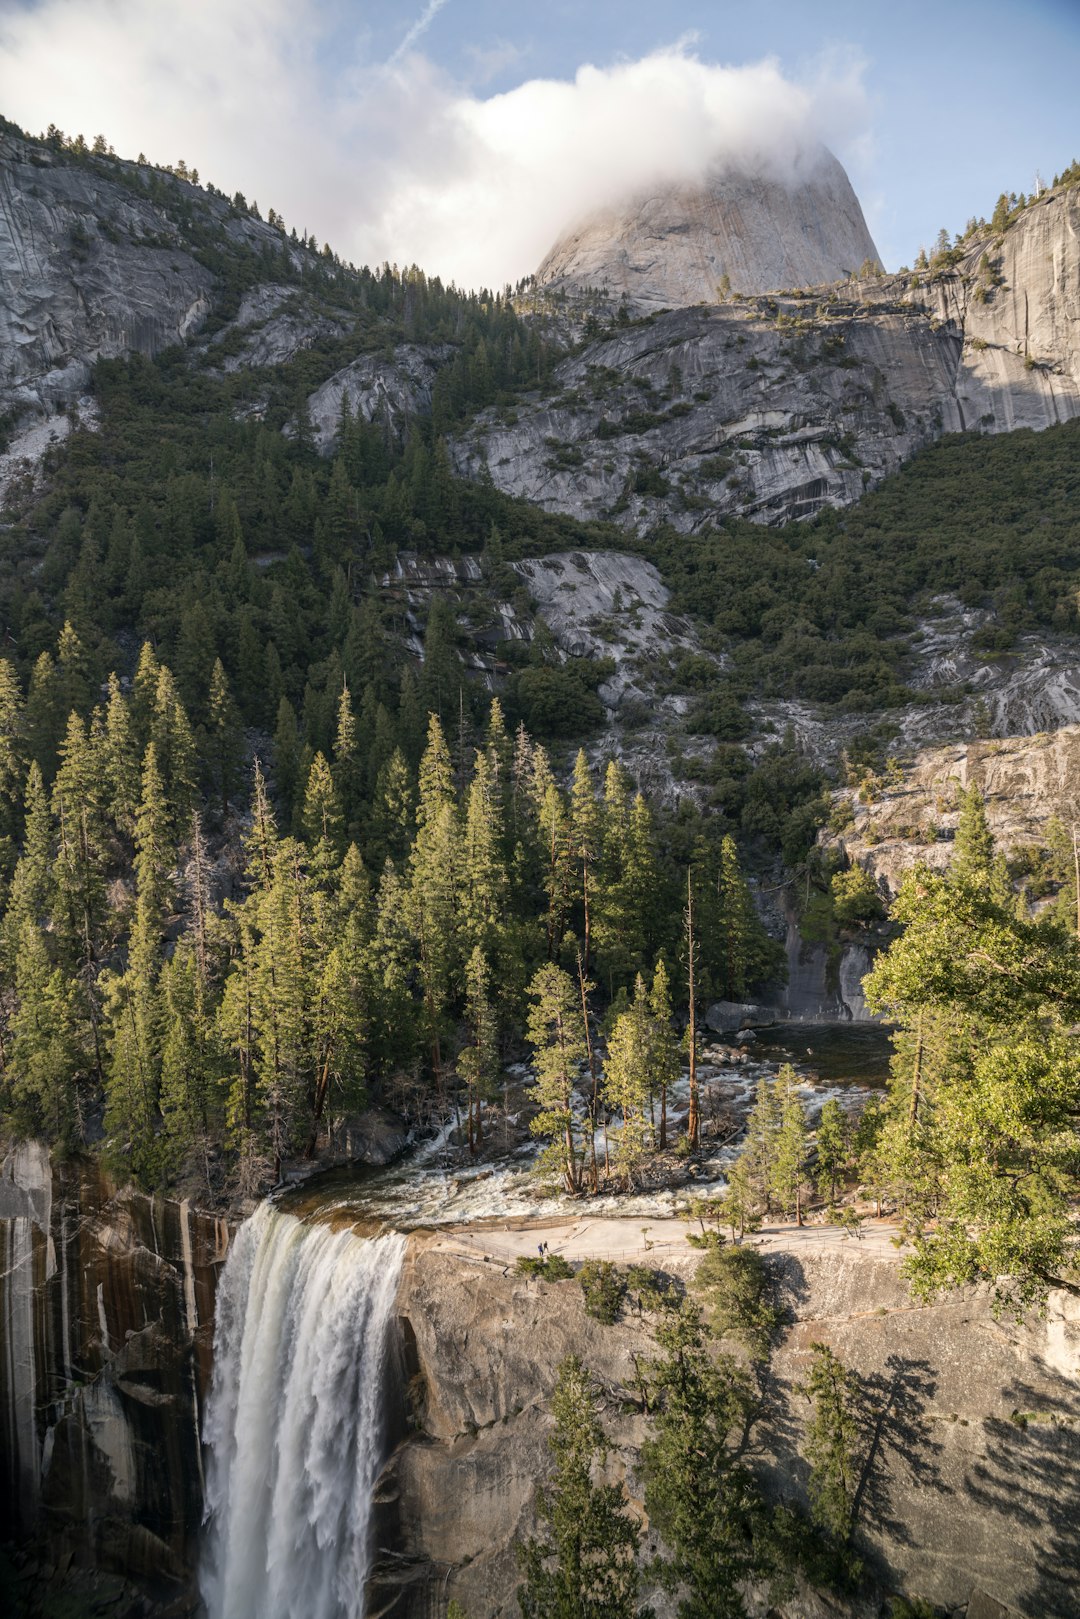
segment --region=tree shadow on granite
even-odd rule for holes
[[[888,1356],[883,1370],[861,1379],[860,1415],[864,1446],[853,1504],[853,1526],[867,1517],[893,1542],[908,1546],[914,1544],[909,1526],[904,1521],[903,1504],[913,1490],[952,1493],[940,1475],[939,1459],[943,1446],[931,1438],[925,1412],[937,1389],[937,1377],[930,1363],[896,1354]]]
[[[1024,1547],[1029,1583],[1015,1602],[1021,1611],[1039,1615],[1041,1619],[1075,1619],[1078,1611],[1077,1574],[1080,1562],[1080,1435],[1070,1421],[1075,1408],[1075,1390],[1063,1384],[1060,1400],[1017,1379],[1002,1392],[1011,1416],[984,1420],[985,1456],[971,1466],[963,1488],[970,1498],[1000,1519],[1002,1532]],[[1065,1422],[1053,1419],[1063,1405],[1067,1406]]]
[[[793,1253],[767,1254],[765,1261],[771,1287],[772,1301],[781,1312],[781,1325],[791,1325],[798,1317],[798,1306],[809,1300],[810,1292],[802,1263]]]

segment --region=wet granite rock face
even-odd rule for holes
[[[50,1165],[45,1146],[31,1141],[9,1150],[0,1173],[0,1235],[3,1275],[0,1287],[0,1508],[11,1527],[81,1565],[125,1575],[178,1596],[191,1582],[202,1511],[202,1477],[198,1422],[211,1371],[214,1291],[230,1238],[227,1223],[177,1203],[111,1188],[95,1164]]]
[[[1045,1319],[994,1319],[986,1293],[966,1290],[925,1308],[912,1304],[894,1258],[868,1252],[854,1239],[839,1252],[816,1253],[810,1240],[771,1259],[790,1323],[773,1358],[771,1380],[780,1415],[769,1440],[769,1474],[776,1493],[805,1501],[806,1469],[797,1448],[808,1405],[800,1392],[814,1341],[826,1342],[860,1375],[865,1466],[858,1509],[863,1556],[881,1589],[913,1592],[957,1612],[974,1599],[1027,1619],[1075,1619],[1075,1571],[1080,1555],[1080,1384],[1080,1303],[1064,1293],[1052,1293]],[[536,1284],[504,1266],[437,1252],[425,1238],[412,1241],[398,1299],[414,1430],[392,1454],[377,1489],[379,1554],[368,1610],[407,1619],[436,1619],[455,1596],[474,1619],[507,1619],[517,1612],[514,1542],[534,1529],[536,1481],[548,1471],[549,1402],[558,1364],[571,1351],[583,1357],[603,1390],[603,1414],[612,1438],[612,1466],[640,1505],[635,1467],[644,1427],[633,1409],[634,1357],[649,1350],[647,1326],[633,1314],[611,1329],[587,1318],[578,1284]],[[793,1619],[822,1614],[877,1615],[879,1599],[823,1603],[809,1592],[769,1610]],[[654,1600],[662,1618],[669,1612],[663,1595]]]

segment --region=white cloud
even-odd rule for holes
[[[772,60],[738,68],[700,61],[688,39],[643,58],[606,67],[583,66],[571,81],[533,80],[490,98],[455,84],[411,47],[445,0],[429,0],[389,63],[321,61],[318,50],[333,20],[326,0],[136,0],[41,0],[0,17],[0,94],[7,114],[35,131],[53,120],[68,132],[105,133],[121,153],[174,161],[181,156],[226,190],[240,189],[357,261],[412,263],[464,285],[498,285],[531,272],[559,233],[584,212],[640,187],[698,178],[724,158],[790,172],[824,139],[843,156],[866,159],[869,117],[860,64],[847,57],[824,60],[814,78],[793,84]]]

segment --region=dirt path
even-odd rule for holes
[[[513,1261],[521,1255],[536,1256],[541,1242],[568,1260],[607,1259],[623,1263],[659,1263],[692,1258],[695,1252],[687,1242],[687,1231],[698,1228],[674,1218],[582,1217],[539,1220],[476,1222],[438,1232],[431,1240],[432,1248],[479,1260]],[[840,1251],[850,1247],[873,1256],[900,1259],[892,1240],[898,1229],[886,1221],[867,1220],[856,1237],[834,1226],[779,1224],[765,1227],[745,1238],[746,1243],[770,1251]]]

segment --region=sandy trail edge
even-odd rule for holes
[[[479,1262],[510,1262],[522,1255],[536,1256],[541,1242],[568,1260],[605,1259],[626,1263],[656,1264],[678,1258],[693,1260],[696,1252],[687,1241],[688,1232],[700,1229],[679,1218],[594,1217],[479,1221],[431,1232],[429,1247]],[[856,1237],[835,1226],[780,1224],[765,1227],[743,1239],[745,1244],[767,1251],[791,1251],[838,1252],[849,1249],[899,1262],[901,1255],[893,1241],[899,1229],[887,1221],[866,1220]]]

